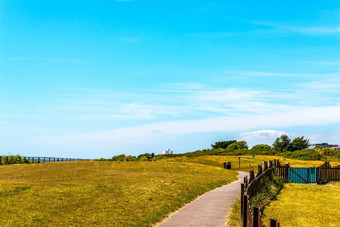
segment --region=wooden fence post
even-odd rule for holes
[[[247,222],[248,216],[247,218],[248,211],[247,213],[248,205],[248,197],[247,195],[243,195],[243,202],[244,200],[243,207],[243,227],[247,227]]]
[[[270,219],[270,221],[269,226],[272,227],[280,227],[280,225],[277,219]]]
[[[249,182],[253,181],[255,177],[254,170],[250,170],[250,176],[249,174],[250,178],[249,176]]]
[[[266,161],[264,161],[264,172],[268,167],[268,162]]]
[[[244,187],[247,188],[248,184],[248,177],[246,175],[244,178]]]
[[[259,208],[257,207],[253,207],[253,227],[259,227]]]

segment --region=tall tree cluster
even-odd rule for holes
[[[273,149],[276,151],[281,153],[287,151],[293,151],[307,149],[309,146],[309,140],[304,138],[304,136],[295,138],[296,139],[291,140],[287,135],[284,134],[277,138],[273,144]]]

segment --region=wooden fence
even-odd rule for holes
[[[244,181],[241,185],[241,216],[243,224],[243,227],[263,227],[264,223],[263,221],[260,207],[253,207],[251,210],[250,202],[252,198],[258,194],[260,188],[261,188],[267,184],[272,180],[274,176],[280,178],[290,180],[290,171],[291,167],[289,165],[281,166],[279,160],[273,160],[275,161],[264,162],[264,166],[258,165],[258,172],[256,177],[253,170],[250,171],[249,179],[245,176]],[[332,167],[329,162],[325,162],[324,164],[317,168],[317,182],[321,182],[325,180],[334,181],[340,181],[340,166]],[[269,224],[270,227],[279,227],[280,225],[278,219],[270,219]]]
[[[243,227],[261,227],[265,226],[263,221],[260,207],[254,207],[251,210],[250,202],[252,198],[258,194],[259,189],[266,185],[273,179],[274,175],[285,179],[288,174],[288,167],[284,166],[281,166],[278,160],[273,160],[275,161],[264,162],[264,166],[258,165],[258,173],[255,177],[254,171],[251,169],[248,181],[248,177],[244,177],[244,181],[241,185],[241,216],[243,224]],[[277,219],[270,219],[269,226],[272,227],[279,227],[280,225]]]
[[[317,168],[317,174],[318,182],[329,181],[340,181],[340,164],[339,166],[331,167],[330,163],[329,162],[325,162],[324,164]]]

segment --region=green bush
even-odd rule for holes
[[[256,154],[270,155],[276,153],[272,150],[271,146],[270,146],[266,144],[260,144],[253,146],[251,149],[251,151],[252,153],[258,155]]]
[[[2,156],[0,162],[2,164],[20,164],[24,163],[27,164],[31,163],[31,161],[27,159],[22,157],[19,155],[9,155],[5,156]]]
[[[303,150],[296,151],[290,152],[285,152],[283,155],[284,157],[289,158],[295,159],[308,160],[322,160],[327,159],[317,151],[313,149],[305,149]]]

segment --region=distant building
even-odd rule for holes
[[[173,151],[169,149],[165,149],[162,153],[163,154],[167,154],[165,155],[172,154],[173,154]]]
[[[336,150],[340,149],[339,145],[334,145],[326,143],[316,143],[318,144],[313,144],[309,147],[312,149],[316,147],[329,148],[334,149],[338,149]]]
[[[335,150],[340,150],[340,146],[333,146],[335,147],[331,147],[330,149]]]

